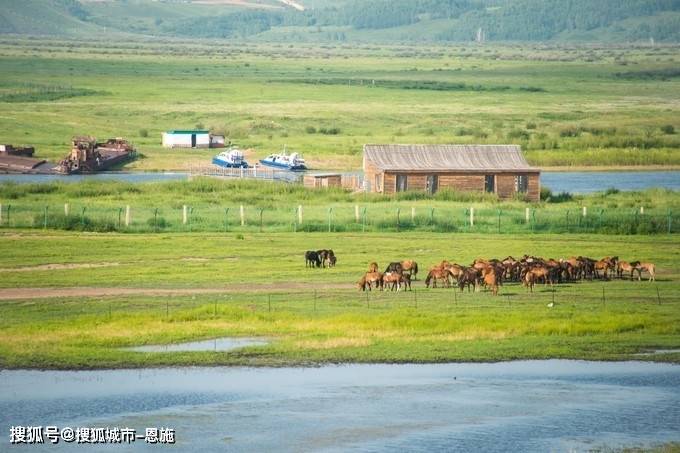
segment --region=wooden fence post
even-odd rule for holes
[[[183,214],[182,221],[183,225],[186,225],[187,223],[187,205],[183,205]]]
[[[245,224],[244,210],[244,206],[242,205],[240,205],[240,216],[241,226],[244,226]],[[243,168],[242,166],[241,168]]]
[[[587,208],[588,207],[584,206],[582,208],[582,216],[584,219],[587,215]]]
[[[356,223],[359,223],[360,219],[359,205],[355,205],[355,219]]]
[[[470,210],[470,225],[471,227],[474,226],[474,207],[471,207]]]
[[[411,217],[412,223],[415,223],[416,210],[415,207],[412,207],[411,210]]]
[[[125,226],[127,227],[130,225],[131,221],[131,212],[130,205],[126,205],[125,216]]]
[[[303,221],[303,206],[300,204],[298,207],[298,224],[302,225]]]
[[[529,223],[530,219],[530,208],[526,207],[528,208],[525,208],[525,222],[528,223]]]
[[[644,206],[641,206],[640,209],[640,214],[643,215],[644,215]]]
[[[64,206],[64,213],[66,217],[68,217],[70,213],[70,207],[69,203],[65,203]]]

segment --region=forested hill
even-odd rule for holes
[[[288,41],[353,41],[376,42],[461,41],[550,41],[633,42],[653,40],[657,42],[680,42],[680,0],[334,0],[298,0],[297,4],[305,6],[304,12],[275,0],[243,0],[239,2],[191,2],[139,0],[80,1],[76,0],[2,0],[4,6],[0,10],[0,33],[83,35],[97,30],[118,33],[169,36]]]

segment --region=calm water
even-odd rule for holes
[[[195,351],[227,351],[253,346],[265,345],[269,342],[260,339],[242,338],[234,338],[226,337],[208,340],[164,345],[150,345],[127,348],[129,350],[137,352],[172,352]]]
[[[680,190],[680,172],[675,171],[667,172],[545,172],[541,174],[541,185],[549,188],[555,193],[563,192],[580,193],[587,193],[601,191],[611,188],[628,191],[633,190],[639,190],[656,187],[676,190]]]
[[[602,363],[551,360],[484,364],[401,365],[354,365],[313,368],[197,368],[69,372],[65,371],[0,371],[0,427],[2,435],[0,450],[8,450],[10,425],[107,426],[131,427],[143,431],[146,426],[167,426],[176,428],[178,451],[405,451],[509,451],[538,452],[585,451],[599,447],[648,446],[661,442],[680,441],[680,366],[635,362]],[[163,447],[135,442],[132,449],[144,451]],[[61,451],[75,447],[45,445],[42,451]],[[87,446],[87,450],[105,449],[110,452],[118,447]]]
[[[541,184],[548,187],[554,192],[586,193],[605,190],[612,187],[622,190],[638,190],[653,187],[658,187],[676,190],[680,190],[680,172],[676,171],[666,172],[544,172],[541,176]],[[175,173],[104,172],[93,175],[20,175],[0,174],[0,183],[7,181],[22,183],[50,182],[52,181],[77,182],[85,180],[117,180],[133,182],[150,182],[188,179],[188,174],[179,172]]]

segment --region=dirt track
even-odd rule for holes
[[[312,290],[347,289],[356,288],[356,284],[339,283],[333,284],[301,283],[290,282],[286,283],[252,284],[235,284],[223,287],[201,288],[136,288],[114,287],[77,287],[55,288],[6,288],[0,289],[0,300],[36,299],[70,297],[99,297],[128,295],[143,296],[175,296],[205,294],[217,294],[235,292],[263,292],[283,290]]]

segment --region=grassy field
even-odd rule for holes
[[[185,169],[189,162],[208,163],[213,151],[164,150],[160,146],[160,132],[175,128],[206,127],[225,135],[244,148],[251,162],[283,147],[302,152],[314,169],[359,169],[363,143],[514,143],[522,145],[531,164],[547,167],[596,166],[655,166],[676,167],[680,165],[679,83],[677,69],[680,54],[677,47],[563,47],[519,45],[493,46],[453,45],[448,46],[296,45],[167,40],[102,41],[95,38],[87,41],[12,37],[3,36],[0,54],[3,76],[0,86],[0,141],[36,145],[38,155],[56,161],[67,153],[72,134],[91,134],[101,138],[123,136],[135,142],[143,156],[127,168],[135,170]]]
[[[165,235],[37,234],[15,231],[0,236],[0,254],[3,258],[0,297],[0,367],[85,368],[205,364],[278,365],[348,362],[425,362],[499,360],[526,358],[638,359],[680,362],[680,354],[634,355],[648,350],[680,348],[680,268],[677,263],[680,242],[676,236],[635,238],[576,235],[497,236],[414,233],[388,234],[244,234],[241,238],[230,235],[182,234]],[[515,284],[504,285],[498,298],[486,293],[455,293],[450,289],[426,289],[420,279],[412,292],[362,294],[353,285],[371,260],[381,263],[408,257],[419,261],[422,270],[444,258],[466,264],[477,257],[501,257],[526,253],[555,257],[579,254],[591,256],[618,255],[623,258],[655,261],[659,269],[657,283],[621,281],[568,283],[557,286],[554,291],[542,287],[532,294]],[[231,352],[161,353],[132,353],[119,348],[142,344],[160,344],[233,335],[270,338],[270,345]],[[301,251],[323,247],[333,248],[339,257],[337,269],[305,269]]]

